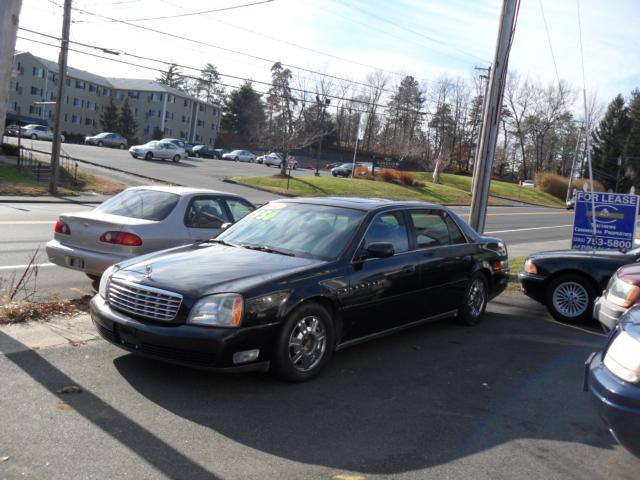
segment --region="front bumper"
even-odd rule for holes
[[[46,250],[48,258],[50,262],[60,266],[84,272],[88,275],[99,276],[110,266],[114,264],[129,258],[128,256],[99,252],[64,245],[57,240],[53,239],[46,244]]]
[[[640,414],[640,387],[623,381],[614,376],[603,364],[601,352],[591,356],[585,371],[585,386],[589,393],[591,399],[601,417],[616,440],[624,447],[636,456],[640,457]]]
[[[521,271],[518,274],[518,280],[522,288],[524,294],[537,301],[544,304],[546,285],[546,278],[538,275],[534,275]]]
[[[610,302],[603,296],[596,298],[594,305],[594,311],[593,316],[605,327],[609,330],[613,330],[616,326],[621,316],[627,309],[614,304]]]
[[[90,307],[91,317],[98,331],[103,338],[113,344],[128,351],[171,363],[197,368],[224,371],[264,371],[268,369],[271,352],[276,339],[277,325],[272,324],[268,325],[235,329],[206,327],[182,324],[162,324],[136,320],[112,309],[102,297],[97,295],[91,300]],[[260,356],[253,362],[237,365],[233,364],[233,353],[260,348]]]

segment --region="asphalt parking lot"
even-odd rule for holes
[[[1,478],[146,478],[305,479],[386,478],[419,479],[465,478],[484,479],[637,479],[640,462],[618,446],[605,429],[582,390],[582,364],[590,352],[600,348],[605,338],[594,328],[578,329],[555,323],[540,306],[519,294],[504,294],[490,304],[484,322],[471,329],[444,320],[339,352],[320,378],[306,384],[286,385],[264,374],[221,375],[161,364],[129,354],[100,340],[76,346],[27,350],[0,332],[0,377],[5,395],[0,396],[0,457],[10,457],[0,465]],[[82,387],[81,394],[57,393],[68,384]]]

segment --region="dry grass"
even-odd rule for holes
[[[535,176],[535,181],[536,189],[551,195],[562,200],[566,199],[569,179],[559,175],[547,172],[538,172]],[[572,184],[572,188],[581,189],[585,183],[588,183],[588,180],[582,179],[576,179]],[[604,187],[599,181],[594,181],[594,190],[601,192],[605,191]]]

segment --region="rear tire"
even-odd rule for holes
[[[175,164],[176,163],[180,161],[180,155],[175,155],[172,160]]]
[[[465,291],[463,303],[458,312],[458,320],[461,324],[469,326],[477,325],[482,319],[485,312],[488,301],[488,285],[485,277],[481,272],[477,272],[471,276],[468,286]]]
[[[99,141],[97,145],[99,147],[103,147],[104,145],[105,144],[101,141]]]
[[[92,284],[92,289],[93,287],[94,291],[98,292],[101,278],[100,276],[91,275],[87,274],[87,277],[91,280]]]
[[[576,274],[569,273],[559,276],[550,282],[547,288],[545,296],[545,303],[549,312],[555,320],[565,323],[580,324],[592,319],[593,305],[595,298],[595,288],[591,281],[586,277]]]
[[[196,153],[195,156],[196,158],[200,158],[200,154],[198,153]]]
[[[278,336],[271,369],[272,373],[283,381],[292,382],[301,382],[309,380],[317,376],[329,361],[333,353],[335,345],[335,329],[329,312],[319,304],[309,303],[296,308],[285,320]]]
[[[119,150],[120,148],[121,150],[125,148],[125,145],[124,144],[120,144],[119,146]]]
[[[237,162],[239,161],[239,158],[237,157],[236,156],[234,160]]]
[[[149,160],[149,161],[153,159],[153,154],[151,152],[146,152],[148,153],[144,155],[145,160]]]

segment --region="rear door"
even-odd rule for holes
[[[220,233],[222,224],[233,221],[227,212],[226,206],[220,197],[207,195],[203,195],[192,198],[187,206],[184,221],[185,226],[188,230],[191,241],[195,242],[207,240],[215,237]]]

